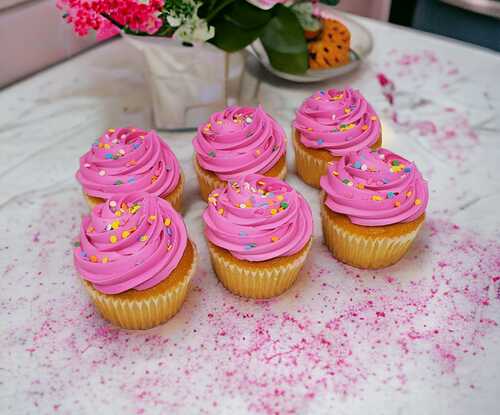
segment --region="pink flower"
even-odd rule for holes
[[[90,29],[98,31],[98,38],[103,39],[107,38],[117,33],[117,30],[112,28],[111,20],[122,26],[126,26],[133,31],[154,34],[162,27],[162,20],[158,17],[164,5],[164,0],[149,0],[146,4],[140,0],[57,0],[57,6],[64,12],[63,17],[68,23],[72,24],[76,33],[82,36],[86,35]],[[109,20],[103,16],[110,16]]]
[[[247,1],[255,6],[265,10],[272,8],[275,5],[280,3],[282,4],[287,2],[289,0],[247,0]]]

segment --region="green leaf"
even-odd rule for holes
[[[214,20],[210,23],[215,27],[215,36],[208,41],[221,49],[228,52],[234,52],[244,48],[258,38],[263,28],[251,29],[244,29],[227,20],[222,17]]]
[[[241,28],[250,29],[263,28],[273,16],[272,10],[263,10],[249,3],[245,0],[238,0],[230,6],[224,14],[225,18]]]
[[[215,36],[209,41],[219,48],[228,52],[233,52],[244,48],[257,39],[272,17],[272,12],[262,10],[248,3],[244,0],[236,0],[211,21],[210,24],[215,27]]]
[[[300,74],[305,72],[308,68],[308,60],[307,45],[302,28],[295,14],[288,8],[278,3],[272,10],[274,15],[262,32],[260,38],[267,53],[271,64],[277,70],[289,73]]]
[[[332,6],[338,5],[337,4],[341,1],[339,0],[320,0],[320,3],[326,4]]]

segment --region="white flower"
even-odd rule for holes
[[[198,17],[197,14],[195,14],[187,20],[179,27],[177,29],[174,34],[174,38],[175,38],[183,42],[192,43],[192,44],[201,43],[205,42],[210,39],[215,35],[215,28],[212,26],[209,27],[206,21]]]
[[[185,16],[178,16],[173,12],[167,16],[167,21],[170,26],[174,28],[179,26],[182,24],[183,18]]]

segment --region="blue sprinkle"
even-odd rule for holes
[[[256,244],[254,243],[250,243],[245,245],[245,250],[249,250],[256,247]]]
[[[324,142],[324,140],[322,139],[318,139],[317,142],[318,145],[322,145]]]
[[[105,159],[113,159],[113,154],[109,153],[106,153],[105,155]]]
[[[173,235],[172,234],[172,232],[171,227],[167,227],[167,231],[166,231],[169,236]]]
[[[404,170],[405,173],[407,173],[411,172],[411,168],[409,167],[405,167]]]
[[[140,145],[140,143],[136,142],[137,143],[133,143],[133,145],[132,145],[134,149],[137,149]]]
[[[127,179],[128,183],[134,183],[135,181],[135,177],[131,177]]]
[[[390,181],[386,178],[383,178],[382,180],[384,184],[386,184]]]
[[[86,257],[87,255],[84,251],[80,251],[82,252],[80,253],[82,257]]]
[[[239,236],[243,236],[241,237],[247,236],[247,233],[243,231],[240,231],[239,234]]]
[[[274,198],[275,196],[276,195],[272,192],[268,193],[267,197],[270,198]]]
[[[362,165],[360,161],[359,160],[355,162],[353,166],[353,167],[357,169],[361,169]]]
[[[324,90],[320,90],[320,94],[323,95],[325,94],[325,91]]]
[[[390,199],[394,198],[395,196],[396,195],[392,192],[388,192],[387,194],[387,198]]]

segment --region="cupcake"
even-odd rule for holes
[[[295,153],[295,161],[298,175],[309,185],[319,188],[321,175],[326,174],[328,163],[335,160],[353,151],[358,151],[365,147],[378,148],[381,144],[381,125],[378,117],[371,105],[366,101],[359,91],[348,88],[344,90],[331,89],[327,91],[319,91],[306,99],[296,113],[292,130]]]
[[[146,192],[160,197],[170,202],[176,210],[181,211],[184,180],[179,163],[170,148],[155,131],[146,131],[134,128],[110,129],[93,144],[90,150],[80,158],[80,167],[76,174],[76,178],[82,186],[85,198],[91,208],[98,204],[122,194],[137,192]]]
[[[254,173],[230,181],[226,187],[218,189],[211,193],[208,199],[209,204],[203,215],[206,236],[213,267],[218,278],[228,290],[240,296],[254,298],[269,298],[279,295],[288,289],[295,281],[305,261],[311,246],[313,224],[311,210],[305,199],[284,181]]]
[[[128,329],[147,329],[163,323],[177,313],[185,299],[190,281],[196,267],[197,258],[196,247],[188,238],[186,228],[181,217],[170,203],[159,197],[144,192],[119,196],[94,207],[90,215],[82,218],[80,237],[73,252],[75,266],[82,279],[84,285],[95,305],[105,319],[120,327]]]
[[[208,194],[216,188],[224,187],[229,179],[247,174],[257,173],[282,179],[286,176],[287,169],[286,162],[286,136],[281,126],[259,106],[255,108],[231,106],[220,112],[214,113],[206,124],[200,126],[193,142],[195,153],[194,163],[200,187],[200,192],[204,200],[207,200]]]
[[[425,211],[428,201],[428,189],[427,184],[414,164],[399,156],[385,149],[372,150],[365,149],[351,153],[331,163],[325,176],[321,177],[322,200],[321,207],[321,214],[325,243],[336,258],[345,263],[356,267],[374,269],[386,267],[397,262],[409,249],[425,219]]]

